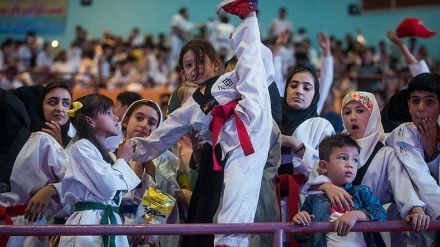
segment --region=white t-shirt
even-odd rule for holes
[[[363,236],[361,232],[349,232],[347,236],[343,237],[342,236],[338,236],[336,232],[329,232],[326,236],[327,246],[330,247],[339,247],[343,246],[350,247],[365,247],[367,246]],[[335,221],[345,213],[339,212],[337,211],[332,208],[330,212],[330,222],[334,222]]]

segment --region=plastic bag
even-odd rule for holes
[[[166,193],[152,187],[149,187],[146,191],[138,208],[133,224],[165,224],[174,207],[176,203],[176,199],[170,195]],[[150,245],[154,245],[158,244],[159,240],[159,235],[148,235],[148,242]]]

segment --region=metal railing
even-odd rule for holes
[[[283,247],[284,234],[293,232],[300,233],[306,233],[329,232],[333,231],[333,223],[327,222],[315,222],[307,226],[294,225],[293,223],[285,223],[275,222],[273,223],[257,223],[235,224],[171,224],[149,225],[4,225],[0,226],[0,235],[19,236],[43,236],[52,235],[71,236],[80,235],[84,236],[117,235],[197,235],[224,234],[265,234],[269,233],[274,234],[273,247]],[[357,222],[350,231],[354,232],[379,232],[402,231],[410,231],[412,226],[404,221],[388,221],[384,222]],[[440,230],[440,220],[433,220],[426,231],[436,231]]]

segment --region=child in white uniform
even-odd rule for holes
[[[119,148],[116,161],[102,145],[106,137],[118,135],[119,131],[118,119],[113,113],[112,109],[113,103],[111,99],[103,95],[90,94],[73,103],[73,109],[68,111],[77,133],[69,150],[71,159],[68,165],[65,177],[62,183],[62,192],[65,202],[76,206],[76,211],[67,220],[66,225],[87,224],[122,224],[119,214],[119,207],[122,196],[120,192],[126,192],[132,190],[141,182],[136,174],[127,163],[132,158],[135,144],[131,141],[124,142]],[[129,246],[126,236],[61,236],[59,246],[109,246]]]
[[[430,73],[422,73],[412,78],[408,85],[408,89],[409,97],[408,102],[409,112],[412,118],[412,122],[402,124],[392,131],[389,136],[385,141],[386,145],[392,147],[405,168],[407,170],[413,186],[422,201],[426,202],[426,214],[433,219],[440,219],[440,184],[439,180],[440,174],[439,170],[440,152],[438,142],[439,141],[438,134],[439,132],[437,120],[440,114],[440,75],[432,72]],[[424,235],[418,239],[414,237],[406,242],[407,246],[411,245],[424,246],[432,246],[432,244],[434,236]]]
[[[217,223],[248,223],[253,222],[260,188],[263,169],[267,159],[272,122],[269,93],[267,87],[273,80],[273,68],[271,51],[261,44],[258,22],[256,17],[257,1],[251,2],[242,0],[236,1],[227,0],[223,2],[217,7],[217,11],[225,11],[236,15],[245,20],[237,28],[232,35],[231,41],[238,59],[236,69],[219,77],[214,77],[219,67],[214,48],[209,42],[202,40],[194,40],[190,42],[182,49],[179,61],[183,74],[186,78],[200,87],[194,94],[182,107],[171,113],[159,128],[151,133],[148,138],[136,138],[137,147],[134,159],[144,161],[153,159],[165,151],[182,136],[193,128],[199,131],[204,138],[214,146],[219,142],[226,160],[224,168],[224,182],[223,197],[217,219]],[[216,246],[248,246],[249,235],[239,234],[217,235],[214,241]],[[221,120],[222,110],[229,111],[230,115]],[[214,169],[221,170],[220,166],[214,161]]]

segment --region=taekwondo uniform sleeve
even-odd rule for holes
[[[200,114],[201,110],[191,97],[185,104],[170,114],[169,114],[167,119],[155,130],[147,138],[141,138],[137,137],[132,139],[137,143],[135,154],[132,160],[141,161],[143,162],[151,160],[162,154],[178,141],[181,137],[192,129],[191,118],[195,118]],[[197,126],[193,126],[197,129],[200,130]]]
[[[294,166],[294,170],[296,174],[304,174],[308,179],[311,172],[312,167],[319,159],[318,146],[322,139],[335,133],[333,126],[326,120],[322,118],[316,117],[318,118],[312,118],[305,121],[296,129],[292,135],[300,140],[305,146],[305,151],[302,158],[293,153],[292,162]]]
[[[425,203],[419,199],[418,195],[414,189],[408,174],[406,170],[400,162],[395,153],[393,148],[385,146],[378,151],[370,164],[362,180],[361,184],[370,187],[374,194],[380,201],[383,204],[389,203],[394,201],[398,208],[402,219],[406,217],[413,207],[425,207]],[[405,194],[400,192],[405,191]]]
[[[307,195],[320,194],[324,194],[326,193],[322,191],[318,191],[310,190],[311,186],[318,185],[320,185],[324,183],[329,182],[331,183],[331,181],[327,176],[323,175],[318,175],[318,173],[311,173],[311,174],[308,180],[301,190],[301,194]],[[313,168],[314,168],[314,170],[318,168],[318,162],[316,162],[316,163]],[[317,174],[313,176],[312,175],[312,174]]]
[[[435,179],[440,186],[440,155],[438,155],[437,158],[428,163],[427,164],[431,173],[431,174]]]
[[[393,147],[397,156],[402,163],[411,179],[414,188],[422,201],[426,203],[426,208],[425,212],[432,218],[437,219],[440,215],[440,208],[437,206],[440,205],[440,188],[437,181],[433,177],[429,168],[424,159],[424,153],[423,146],[421,143],[420,135],[416,127],[411,123],[403,123],[394,130],[391,133],[385,142],[387,146]]]

